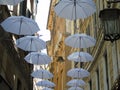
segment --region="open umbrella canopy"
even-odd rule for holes
[[[20,48],[25,51],[40,51],[46,48],[46,42],[41,39],[37,38],[39,37],[33,36],[26,36],[21,38],[20,38],[16,40],[16,46]]]
[[[42,69],[34,71],[31,73],[32,78],[33,77],[36,78],[45,79],[49,79],[53,77],[53,74],[46,70]]]
[[[67,90],[84,90],[82,88],[78,87],[72,87]]]
[[[72,79],[74,80],[69,80],[71,81],[67,82],[67,86],[77,87],[82,86],[84,86],[86,83],[81,79]]]
[[[67,77],[68,76],[75,78],[82,78],[87,77],[91,74],[86,70],[81,68],[72,68],[74,69],[70,69],[67,73]]]
[[[96,40],[92,37],[88,35],[84,34],[76,34],[68,36],[65,40],[65,44],[71,47],[76,48],[86,48],[94,46],[96,42]]]
[[[92,15],[96,10],[96,8],[95,3],[91,0],[60,0],[56,5],[54,9],[57,15],[64,18],[72,20],[75,20],[81,18],[87,18],[87,17]]]
[[[38,86],[51,87],[55,87],[55,84],[53,82],[46,80],[41,80],[43,81],[39,81],[35,84]]]
[[[49,64],[51,62],[51,58],[46,54],[41,52],[33,52],[29,53],[27,56],[26,55],[24,59],[29,63],[38,65]]]
[[[89,53],[85,52],[75,52],[71,54],[67,57],[68,59],[69,60],[77,62],[88,62],[93,60],[93,58]]]
[[[21,2],[22,1],[24,0],[0,0],[0,5],[15,5]]]
[[[5,31],[15,34],[20,35],[32,35],[40,30],[38,24],[32,19],[22,16],[13,16],[9,17],[2,22],[1,25]]]
[[[53,90],[53,89],[46,87],[45,87],[40,90]]]

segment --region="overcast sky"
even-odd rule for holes
[[[49,30],[46,30],[46,28],[48,16],[50,3],[50,0],[38,0],[38,8],[37,12],[36,21],[38,23],[40,30],[40,34],[42,34],[44,35],[40,38],[46,41],[50,40],[50,34]]]

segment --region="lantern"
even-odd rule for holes
[[[108,9],[101,10],[99,15],[101,22],[104,32],[104,40],[111,41],[112,42],[119,39],[120,37],[120,9],[114,8],[106,8]]]

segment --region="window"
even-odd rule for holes
[[[30,18],[32,14],[31,13],[29,9],[27,9],[26,11],[26,15],[29,19]]]
[[[107,90],[109,90],[109,82],[108,69],[108,65],[107,56],[107,52],[105,52],[104,56],[105,60],[105,64],[106,72],[106,80],[107,86]]]
[[[100,84],[99,75],[99,71],[98,67],[96,71],[97,75],[97,90],[100,90]]]
[[[26,0],[20,3],[20,15],[26,16],[26,6],[27,8],[26,4],[27,6],[27,1]]]
[[[22,85],[20,80],[18,78],[17,85],[17,90],[22,90]]]
[[[90,90],[92,90],[92,81],[90,80],[89,82],[90,86]]]

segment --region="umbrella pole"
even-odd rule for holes
[[[42,73],[42,80],[43,78],[43,71]]]
[[[40,64],[40,68],[43,69],[43,68]]]
[[[77,27],[77,20],[74,20],[74,33],[76,33]]]
[[[21,32],[22,21],[22,18],[20,18],[20,23],[19,32],[19,36]]]
[[[78,80],[80,78],[79,75],[80,71],[78,71]]]
[[[74,24],[74,33],[76,33],[77,26],[77,22],[76,18],[77,20],[76,11],[76,0],[74,0],[75,13],[75,17]]]
[[[75,90],[77,90],[77,86],[76,85]]]
[[[32,40],[34,39],[31,38],[30,49],[31,52],[32,44]]]
[[[38,56],[37,65],[39,62],[39,54],[36,56]]]
[[[22,23],[22,19],[21,17],[20,22],[19,33],[20,36],[21,28]],[[18,39],[18,45],[20,43]],[[18,35],[18,37],[19,37],[19,36]]]
[[[80,47],[79,45],[79,51],[80,63],[80,69],[81,67],[81,58],[80,54],[81,48],[80,49],[81,45],[81,37],[79,37],[79,43]]]

